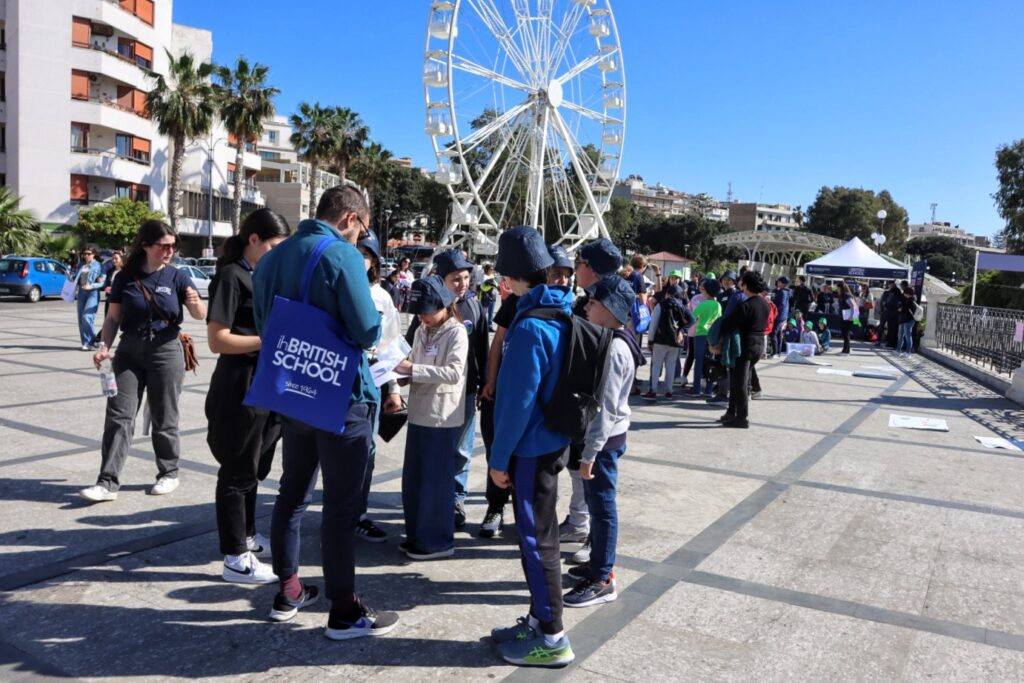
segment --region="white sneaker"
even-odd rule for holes
[[[150,490],[150,495],[163,495],[171,493],[178,488],[180,482],[177,477],[160,477],[155,484]]]
[[[226,556],[222,573],[223,580],[233,583],[254,584],[265,584],[274,583],[279,580],[269,565],[261,563],[252,552],[247,552],[239,557],[239,561],[235,563],[230,562]]]
[[[254,536],[248,537],[246,540],[247,550],[258,558],[267,559],[272,556],[270,542],[268,538],[262,534],[257,532]]]
[[[104,502],[117,500],[118,492],[113,492],[102,486],[97,484],[83,489],[79,491],[79,496],[87,500],[94,502]]]

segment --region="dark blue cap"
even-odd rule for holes
[[[367,235],[359,240],[357,243],[357,247],[361,247],[366,249],[372,253],[375,258],[379,261],[381,260],[381,252],[379,239],[372,230],[367,230]]]
[[[783,286],[787,286],[791,283],[790,282],[789,278],[784,275],[782,276],[778,277],[777,282],[781,282]]]
[[[549,255],[554,259],[554,263],[552,267],[562,268],[566,268],[570,270],[574,270],[574,264],[564,247],[560,245],[552,245],[548,247]]]
[[[599,276],[608,276],[617,273],[622,264],[622,255],[618,248],[608,239],[600,239],[581,248],[579,252],[580,258]]]
[[[672,285],[665,287],[665,291],[669,294],[673,296],[677,297],[681,296],[683,292],[682,288],[678,285]]]
[[[498,272],[505,276],[523,279],[534,273],[550,267],[555,263],[548,251],[542,236],[535,228],[527,226],[520,226],[503,231],[499,238],[499,248],[495,266]]]
[[[621,323],[625,325],[629,320],[636,295],[629,283],[624,279],[615,274],[601,278],[599,281],[586,290],[591,298],[601,303]]]
[[[445,285],[442,279],[436,275],[431,275],[413,282],[409,293],[408,312],[412,314],[429,314],[448,307],[455,301],[455,295]]]
[[[451,249],[436,254],[434,258],[435,269],[435,273],[443,279],[449,274],[457,271],[466,270],[471,270],[474,268],[473,264],[466,259],[460,249]]]
[[[722,275],[720,279],[728,279],[733,281],[734,283],[738,281],[738,277],[735,271],[729,270]]]

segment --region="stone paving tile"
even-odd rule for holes
[[[929,681],[1019,681],[1024,670],[1024,653],[927,633],[918,633],[914,640],[908,661],[901,680],[910,682]]]

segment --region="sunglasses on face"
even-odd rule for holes
[[[178,248],[178,244],[175,242],[171,243],[157,243],[149,245],[150,246],[160,250],[161,251],[174,251]]]

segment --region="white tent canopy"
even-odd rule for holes
[[[909,268],[897,266],[880,256],[856,237],[845,244],[804,266],[805,273],[809,275],[879,279],[907,278]]]

